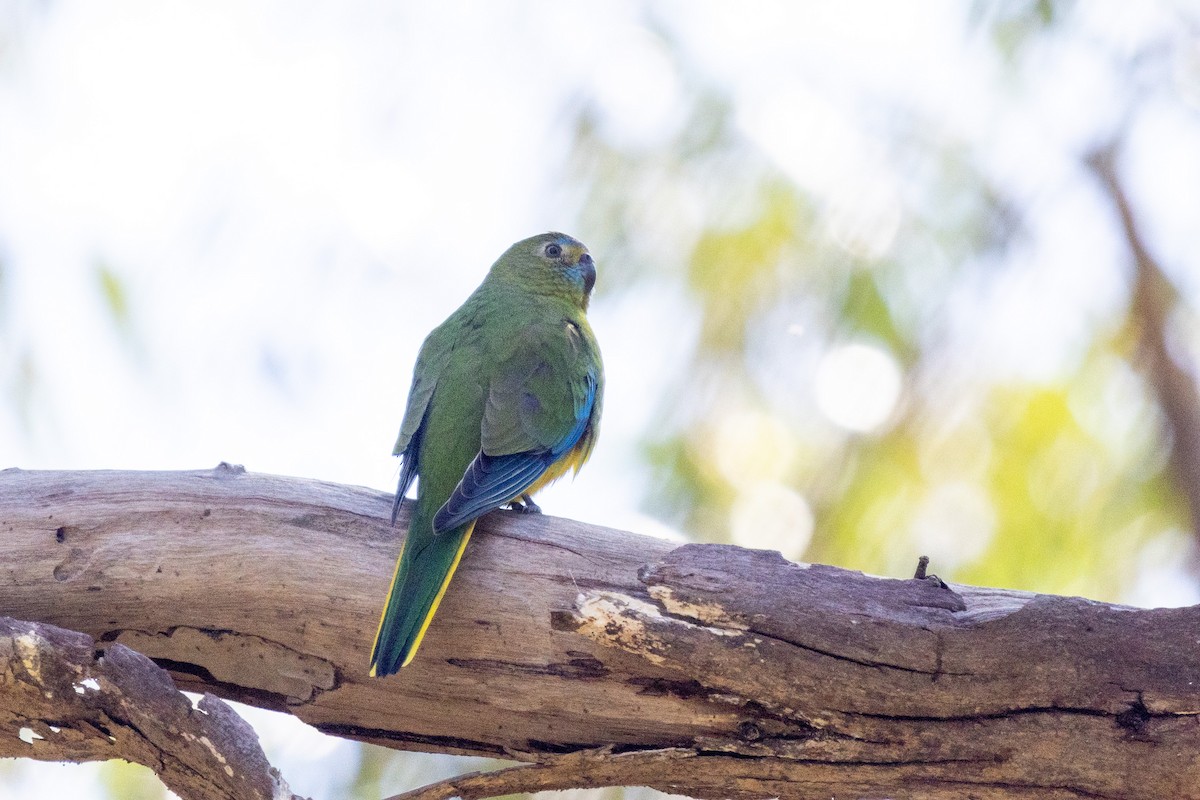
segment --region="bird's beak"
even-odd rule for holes
[[[590,295],[594,286],[596,279],[596,271],[593,259],[589,253],[585,252],[580,257],[578,263],[580,265],[584,283],[585,295]]]

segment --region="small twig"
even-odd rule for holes
[[[938,575],[926,572],[930,561],[928,556],[922,555],[919,558],[917,567],[914,574],[914,579],[931,582],[940,589],[945,589],[949,590],[950,588]]]

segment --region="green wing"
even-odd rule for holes
[[[401,427],[393,449],[393,455],[402,457],[401,472],[393,504],[391,520],[394,526],[408,489],[421,471],[421,450],[430,404],[441,376],[452,352],[454,328],[446,323],[433,331],[425,340],[419,353]]]
[[[522,337],[524,346],[502,365],[488,388],[481,427],[481,446],[454,491],[433,519],[435,532],[453,529],[523,494],[557,462],[574,449],[598,417],[602,373],[596,349],[585,346],[578,324],[567,322],[558,326],[526,329]]]

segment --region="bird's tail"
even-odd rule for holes
[[[418,543],[410,548],[413,527],[421,522],[419,513],[414,512],[412,523],[399,557],[386,604],[383,610],[372,653],[370,675],[381,677],[393,674],[412,660],[420,644],[457,567],[475,525],[473,520],[453,530],[418,538]]]

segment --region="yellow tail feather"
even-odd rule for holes
[[[413,641],[411,648],[400,666],[406,666],[412,661],[436,612],[461,559],[474,528],[476,522],[472,521],[468,526],[463,536],[462,541],[456,554],[433,602]]]
[[[378,646],[390,603],[390,599],[394,590],[399,573],[408,539],[406,535],[396,559],[392,577],[388,589],[385,602],[382,608],[372,650],[372,662],[369,672],[369,677],[377,677],[377,665],[375,661],[375,651]]]
[[[436,612],[453,576],[457,569],[475,526],[475,521],[471,521],[467,526],[458,549],[433,601],[408,649],[400,667],[407,666],[413,659]],[[387,597],[391,599],[403,559],[406,540],[396,560],[396,564],[388,591]],[[382,610],[375,638],[375,648],[378,645],[388,610],[389,600]],[[376,677],[378,667],[374,652],[369,673],[371,677]]]

